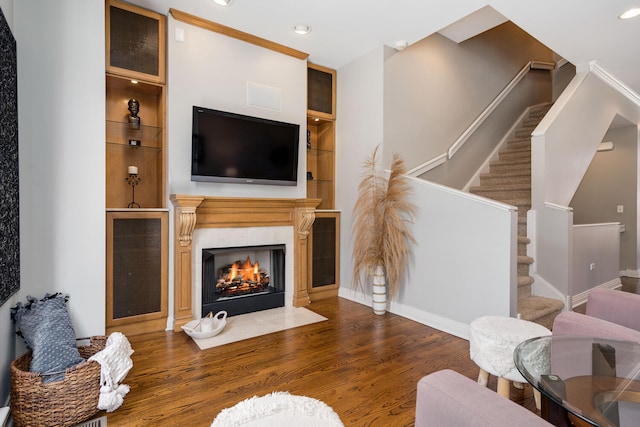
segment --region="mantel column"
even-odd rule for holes
[[[295,232],[294,238],[295,240],[294,265],[296,266],[294,274],[294,284],[293,305],[296,307],[306,306],[311,302],[308,291],[309,273],[308,265],[309,263],[309,241],[308,236],[310,235],[312,226],[315,220],[315,209],[318,203],[316,199],[306,199],[297,201],[295,211],[295,222],[294,226]]]
[[[174,331],[181,331],[181,326],[193,319],[192,296],[192,239],[197,220],[196,212],[198,207],[204,199],[204,196],[171,195],[171,200],[174,206],[174,319]]]

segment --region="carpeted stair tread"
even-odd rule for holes
[[[480,189],[478,190],[486,189],[506,191],[513,190],[524,190],[531,189],[531,182],[513,182],[515,183],[493,184],[488,184],[483,186],[471,187],[473,189]]]
[[[532,257],[524,255],[522,256],[519,255],[517,258],[517,263],[520,264],[525,264],[529,265],[533,264],[534,260]]]
[[[517,279],[517,285],[518,287],[531,285],[534,281],[533,277],[529,276],[518,276]]]
[[[531,150],[524,151],[512,150],[511,151],[507,151],[499,153],[499,159],[505,161],[514,160],[531,161]]]
[[[508,150],[531,150],[531,137],[527,138],[516,138],[508,140],[505,149]]]
[[[528,237],[524,236],[518,236],[518,243],[527,244],[529,244],[531,241]]]
[[[536,127],[539,123],[541,118],[540,116],[536,116],[532,117],[528,117],[523,120],[523,125],[526,126],[532,126]]]
[[[490,162],[490,167],[497,166],[515,166],[522,167],[523,165],[528,167],[530,170],[530,161],[525,159],[526,160],[494,160]]]
[[[530,206],[531,204],[531,200],[526,198],[515,198],[511,199],[504,199],[500,201],[506,204],[510,204],[516,206]]]
[[[531,184],[531,176],[530,171],[524,171],[515,170],[511,171],[502,173],[491,173],[481,174],[480,179],[481,186],[486,185],[502,184],[523,183]]]
[[[515,144],[511,145],[507,145],[507,147],[500,150],[499,153],[500,155],[512,153],[531,153],[531,148],[529,143],[529,145],[523,144]]]
[[[469,191],[478,194],[482,194],[488,192],[492,192],[503,191],[501,192],[531,190],[531,185],[530,181],[528,182],[502,183],[490,184],[470,187]]]
[[[498,160],[490,162],[490,172],[505,172],[518,170],[521,171],[527,171],[531,174],[531,164],[530,160],[523,160]]]
[[[484,173],[480,174],[480,180],[494,180],[503,179],[507,178],[516,181],[521,178],[528,179],[530,182],[531,176],[530,169],[526,170],[519,170],[515,169],[515,170],[501,172],[501,173],[492,172]]]
[[[531,126],[533,127],[527,127],[519,129],[515,131],[515,137],[530,137],[532,133],[535,129],[535,127]]]
[[[525,298],[518,299],[518,311],[522,319],[532,321],[541,324],[547,328],[551,329],[553,323],[553,319],[564,309],[564,304],[562,301],[544,297],[536,296],[523,297]]]

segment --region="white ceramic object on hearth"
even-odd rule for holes
[[[193,338],[198,339],[210,338],[220,333],[226,325],[227,311],[220,311],[214,317],[211,312],[204,318],[191,321],[181,327],[187,335]]]

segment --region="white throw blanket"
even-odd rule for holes
[[[124,397],[130,390],[129,385],[119,384],[126,376],[133,364],[130,356],[134,352],[127,338],[121,332],[114,332],[108,338],[104,349],[93,355],[89,360],[97,361],[101,366],[101,385],[98,409],[109,412],[113,411],[122,405]]]

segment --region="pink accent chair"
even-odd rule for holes
[[[552,331],[554,335],[570,335],[587,336],[599,338],[640,342],[640,295],[627,292],[602,288],[598,288],[590,292],[587,302],[586,314],[571,312],[564,312],[557,316],[554,322]]]
[[[424,377],[418,382],[415,427],[510,427],[514,426],[525,427],[548,427],[552,425],[521,405],[503,397],[484,386],[452,370],[441,370]]]

